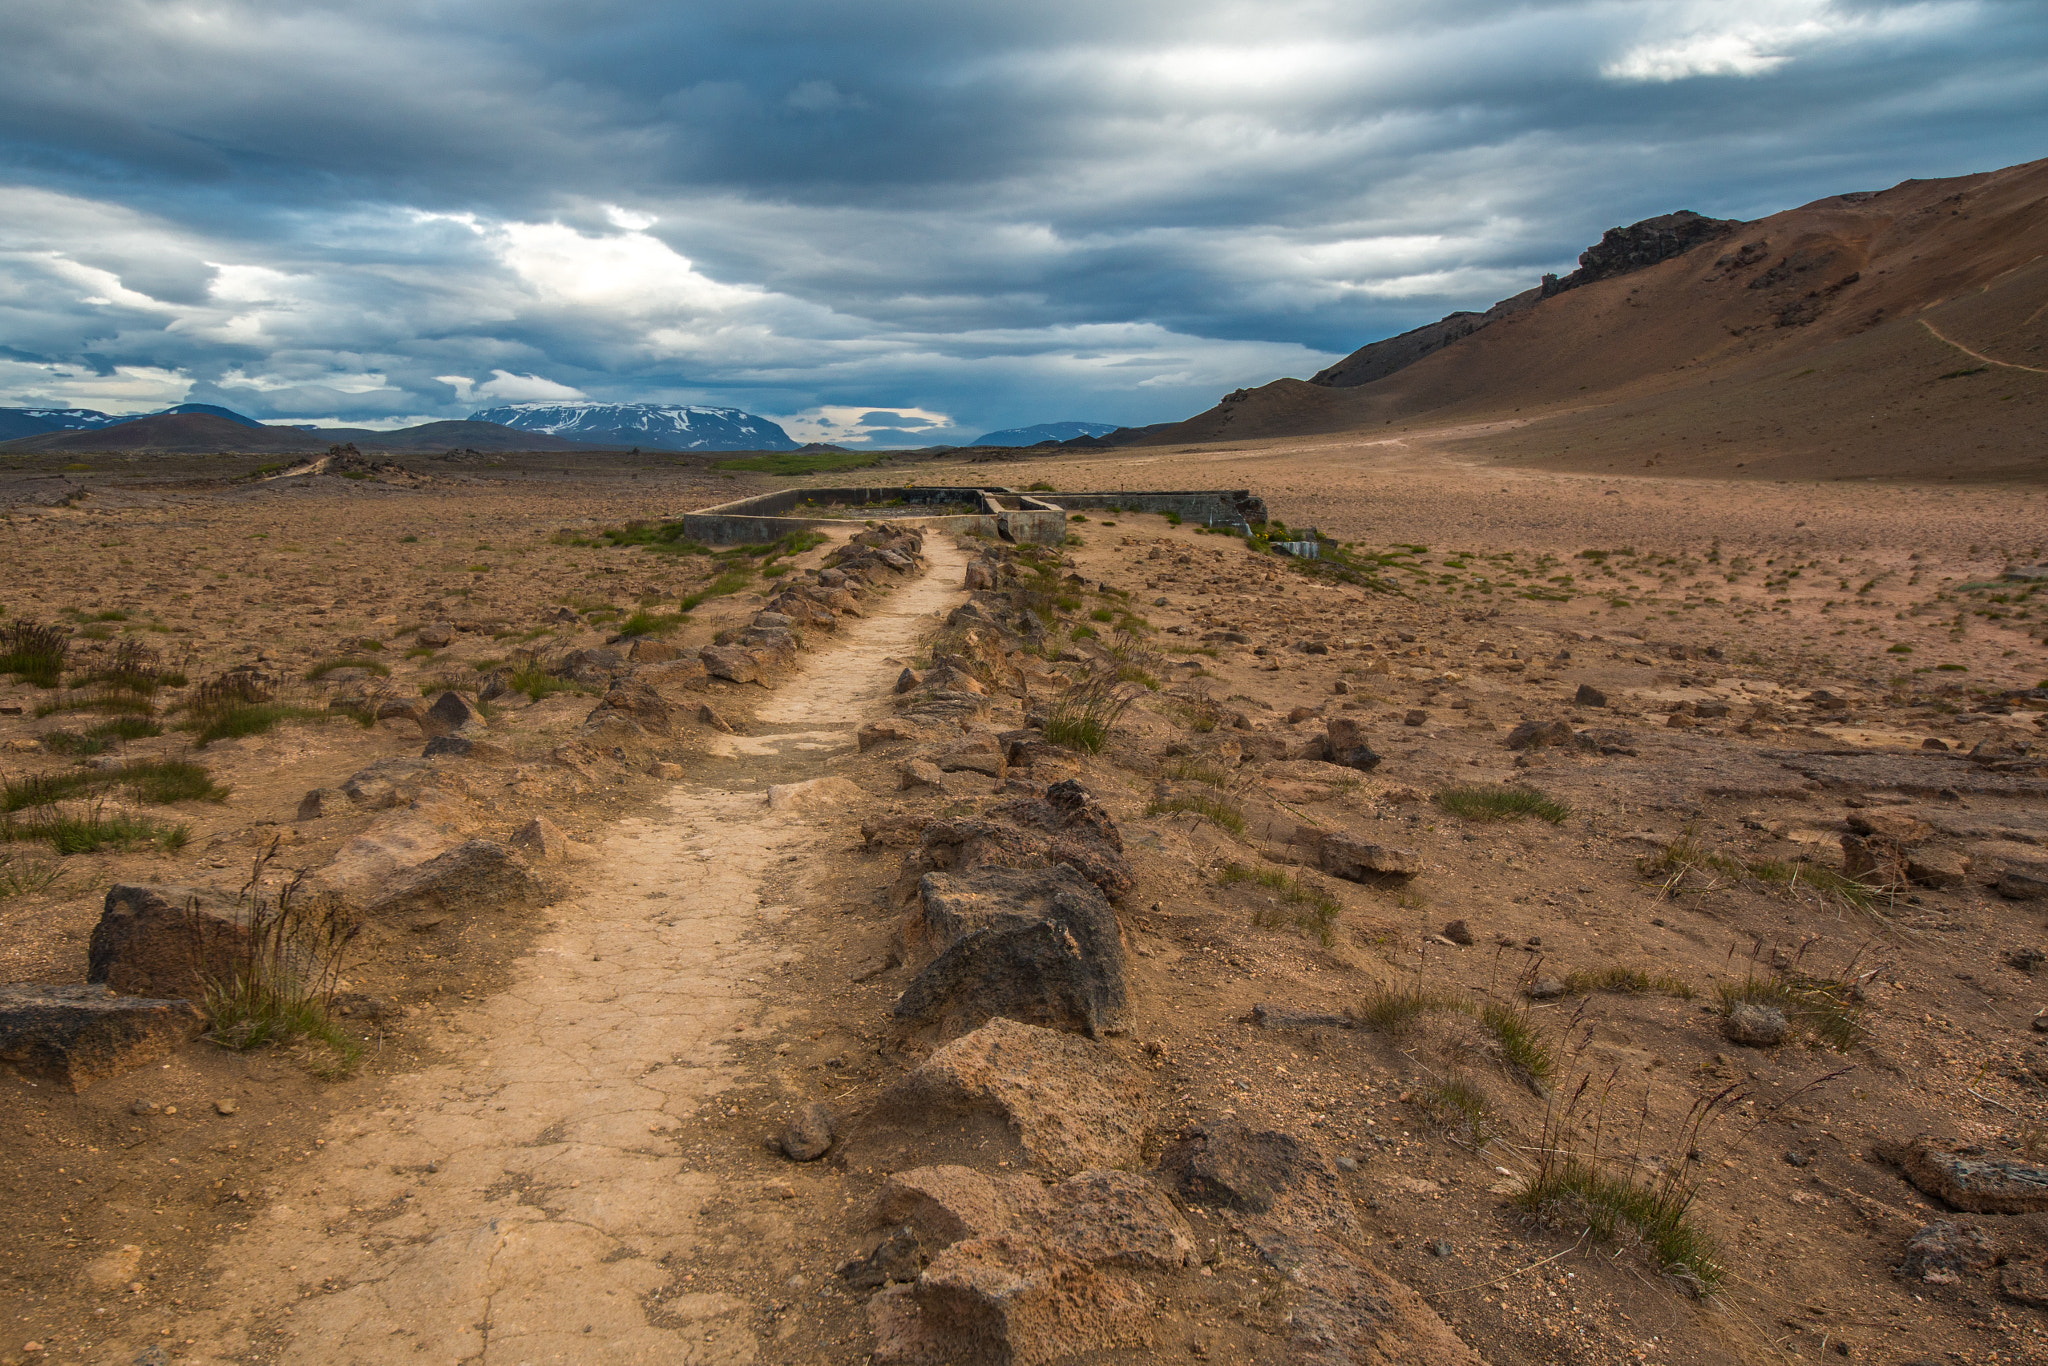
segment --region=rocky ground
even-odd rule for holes
[[[65,686],[0,685],[11,781],[146,759],[199,762],[226,796],[153,805],[117,782],[78,798],[188,833],[66,855],[10,843],[0,945],[9,981],[82,984],[93,959],[152,982],[180,966],[144,948],[187,922],[127,896],[118,936],[110,888],[194,886],[227,923],[257,862],[270,895],[296,867],[362,927],[344,958],[334,1020],[364,1047],[139,1043],[79,1079],[9,1068],[0,1360],[39,1360],[1050,1360],[2023,1361],[2044,1357],[2041,1175],[2048,1034],[2036,1033],[2048,816],[2029,590],[2002,571],[2039,555],[2027,492],[1513,480],[1443,464],[1311,485],[1305,459],[1276,449],[1115,472],[1060,462],[970,472],[1013,484],[1253,486],[1281,517],[1354,542],[1352,583],[1152,515],[1094,514],[1052,555],[876,534],[725,559],[669,552],[632,527],[747,488],[700,468],[418,470],[252,483],[122,477],[15,483],[8,620],[67,626]],[[204,686],[239,668],[285,715],[267,731],[197,744]],[[139,713],[104,679],[141,660],[165,672]],[[122,740],[103,728],[126,715],[163,730]]]

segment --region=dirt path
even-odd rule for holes
[[[2048,370],[2001,360],[1987,356],[1946,336],[1930,322],[1921,318],[1921,324],[1937,339],[1968,356],[1990,365],[2039,374],[2048,374]]]
[[[668,1136],[743,1079],[725,1043],[775,1027],[758,982],[794,949],[761,934],[788,913],[761,894],[768,870],[814,849],[815,829],[767,808],[761,784],[817,775],[827,752],[851,746],[853,727],[885,705],[897,667],[959,594],[964,556],[936,538],[927,543],[931,571],[819,646],[759,712],[771,734],[732,738],[732,765],[715,762],[674,789],[663,817],[622,821],[604,842],[581,894],[553,908],[555,920],[505,992],[447,1017],[433,1042],[446,1060],[390,1082],[379,1100],[340,1117],[259,1217],[213,1259],[226,1305],[183,1321],[190,1360],[222,1362],[256,1353],[282,1362],[355,1363],[751,1362],[760,1359],[749,1303],[733,1295],[669,1293],[675,1272],[712,1250],[718,1236],[695,1219],[718,1179]]]

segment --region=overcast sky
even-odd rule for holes
[[[6,0],[0,22],[0,404],[143,411],[182,401],[218,402],[265,419],[398,425],[526,398],[704,402],[772,415],[799,438],[914,445],[1062,418],[1137,424],[1188,416],[1234,387],[1312,372],[1367,341],[1523,290],[1613,226],[1678,208],[1745,219],[1846,190],[1997,168],[2048,154],[2048,5],[2039,0],[1340,0],[1032,0],[688,0],[262,0]]]

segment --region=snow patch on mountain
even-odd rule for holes
[[[519,430],[542,433],[594,445],[630,446],[667,450],[794,450],[798,446],[776,422],[737,409],[688,405],[528,402],[485,408],[471,414],[469,420],[496,423]]]

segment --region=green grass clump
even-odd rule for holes
[[[1316,885],[1304,882],[1298,873],[1290,875],[1277,869],[1256,869],[1232,863],[1226,865],[1218,877],[1222,885],[1251,882],[1279,893],[1287,908],[1262,908],[1254,912],[1254,924],[1262,928],[1278,928],[1289,925],[1327,947],[1334,946],[1336,924],[1342,912],[1342,905]]]
[[[1167,770],[1167,777],[1176,781],[1196,782],[1226,791],[1234,783],[1234,775],[1227,769],[1200,758],[1187,758],[1177,762]]]
[[[1169,511],[1163,514],[1166,522],[1171,526],[1179,526],[1183,524],[1183,517],[1178,513],[1173,511]]]
[[[187,761],[140,761],[112,771],[90,770],[48,775],[34,775],[8,780],[0,786],[0,813],[11,813],[43,807],[115,787],[127,788],[140,802],[163,805],[188,800],[224,801],[229,789],[214,783],[207,768]]]
[[[530,664],[516,670],[509,676],[508,683],[513,691],[526,694],[535,703],[562,692],[582,693],[590,691],[573,680],[559,678],[549,674],[537,664]]]
[[[305,893],[302,870],[270,896],[261,890],[267,865],[278,847],[274,843],[259,860],[245,900],[247,932],[226,962],[214,963],[204,1001],[211,1042],[240,1051],[285,1044],[300,1049],[307,1065],[320,1076],[345,1076],[360,1063],[365,1046],[333,1019],[332,1008],[345,956],[361,928],[338,900]]]
[[[1485,821],[1514,820],[1533,815],[1553,824],[1560,824],[1571,816],[1572,808],[1534,789],[1515,787],[1468,786],[1441,789],[1432,796],[1434,803],[1452,814],[1468,819]]]
[[[1097,672],[1065,688],[1050,710],[1045,727],[1047,738],[1062,747],[1099,754],[1132,698],[1112,676]]]
[[[726,471],[747,471],[787,477],[816,473],[866,468],[880,464],[889,457],[887,452],[844,452],[774,452],[761,455],[729,458],[713,462],[713,468]]]
[[[277,702],[234,703],[209,712],[194,720],[195,745],[202,748],[218,740],[231,739],[266,733],[280,723],[293,720],[318,721],[327,719],[331,713]]]
[[[639,637],[670,634],[688,621],[687,614],[682,612],[663,614],[641,609],[634,612],[620,625],[619,634],[629,637]]]
[[[1555,1061],[1549,1049],[1525,1013],[1500,1003],[1487,1002],[1479,1010],[1479,1022],[1495,1039],[1507,1069],[1540,1094],[1554,1073]]]
[[[97,852],[109,848],[125,851],[150,843],[170,853],[183,848],[190,838],[189,825],[164,823],[149,817],[117,812],[110,814],[97,805],[83,812],[69,812],[54,806],[39,806],[23,816],[11,812],[0,818],[0,842],[47,841],[59,855]]]
[[[1140,665],[1133,663],[1122,663],[1115,669],[1115,676],[1118,681],[1138,684],[1150,691],[1158,691],[1161,685],[1157,677]]]
[[[1467,1077],[1451,1075],[1416,1092],[1416,1100],[1439,1124],[1473,1144],[1482,1143],[1492,1135],[1491,1110],[1484,1093]]]
[[[1688,1182],[1667,1178],[1643,1182],[1615,1174],[1599,1164],[1567,1154],[1548,1160],[1514,1202],[1534,1216],[1564,1228],[1588,1228],[1595,1240],[1611,1244],[1627,1233],[1641,1239],[1665,1270],[1684,1273],[1710,1291],[1723,1277],[1714,1243],[1688,1216],[1694,1193]]]
[[[1687,1000],[1693,999],[1696,993],[1691,984],[1670,973],[1651,974],[1642,969],[1618,965],[1612,965],[1601,969],[1571,971],[1562,980],[1566,992],[1575,995],[1602,992],[1637,995],[1654,993]]]
[[[1427,1013],[1456,1013],[1474,1017],[1496,1043],[1504,1070],[1540,1094],[1555,1071],[1555,1059],[1525,1012],[1497,1002],[1480,1002],[1456,992],[1412,986],[1398,989],[1375,989],[1350,1013],[1359,1024],[1397,1037],[1409,1031]]]
[[[390,668],[379,661],[357,656],[342,656],[324,660],[311,667],[304,676],[308,682],[317,681],[338,670],[349,668],[361,669],[380,677],[389,677]]]
[[[1365,996],[1351,1014],[1361,1024],[1394,1036],[1406,1033],[1425,1014],[1437,1012],[1470,1013],[1473,1004],[1468,998],[1444,991],[1417,987],[1394,989],[1376,989]]]
[[[140,801],[148,804],[167,805],[183,801],[225,802],[229,794],[229,788],[214,781],[209,770],[201,765],[187,761],[163,760],[132,763],[110,775],[116,784],[127,789]]]
[[[61,862],[35,857],[6,853],[0,855],[0,901],[20,896],[38,894],[52,889],[62,877],[63,869]]]
[[[0,674],[11,674],[37,687],[56,688],[60,683],[67,646],[66,635],[61,627],[16,619],[0,629]]]
[[[682,597],[678,605],[679,614],[687,614],[705,601],[715,597],[730,595],[746,588],[751,580],[753,572],[745,567],[733,567],[723,571],[705,586]],[[594,612],[589,618],[594,624],[598,618]]]
[[[1698,840],[1690,825],[1661,852],[1638,860],[1638,869],[1644,876],[1660,880],[1665,896],[1691,889],[1707,890],[1723,879],[1730,881],[1749,879],[1792,893],[1803,886],[1819,894],[1823,900],[1836,900],[1875,915],[1880,890],[1822,865],[1771,860],[1749,860],[1708,848]]]
[[[1863,1037],[1862,1008],[1851,981],[1812,977],[1794,972],[1782,972],[1760,977],[1753,974],[1740,983],[1721,983],[1718,988],[1723,1016],[1728,1016],[1738,1004],[1751,1003],[1778,1009],[1794,1027],[1806,1029],[1833,1051],[1849,1053]]]
[[[1183,813],[1199,815],[1236,835],[1242,835],[1246,827],[1241,807],[1225,798],[1195,793],[1156,798],[1149,803],[1144,814],[1148,816]]]

